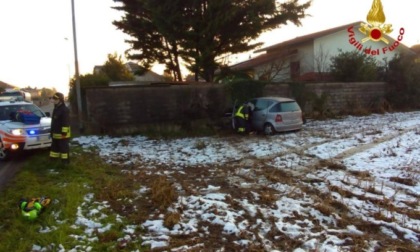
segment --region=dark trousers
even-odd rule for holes
[[[69,140],[68,138],[66,139],[52,139],[52,142],[50,152],[50,157],[53,158],[59,158],[64,161],[68,161],[69,159]]]
[[[235,117],[235,127],[237,132],[240,133],[246,133],[250,131],[250,126],[248,120],[245,119],[240,117]]]

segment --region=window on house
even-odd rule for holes
[[[292,76],[290,76],[292,80],[297,79],[300,75],[300,62],[298,61],[294,61],[296,62],[291,62],[290,65],[290,75]]]

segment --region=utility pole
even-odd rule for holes
[[[75,68],[76,88],[76,96],[78,109],[79,133],[83,133],[84,130],[83,125],[83,113],[82,108],[81,93],[80,82],[79,71],[78,60],[77,45],[76,30],[75,11],[74,4],[74,0],[71,0],[72,8],[72,16],[73,36],[74,50],[75,64]]]

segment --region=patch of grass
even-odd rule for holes
[[[259,192],[260,196],[260,202],[265,205],[270,206],[274,204],[277,200],[279,198],[276,191],[267,187],[265,188],[264,188]]]
[[[353,193],[340,187],[334,185],[330,185],[328,186],[330,191],[335,192],[336,192],[342,196],[342,197],[349,198],[353,196]]]
[[[358,177],[358,178],[363,180],[367,178],[370,178],[371,176],[369,172],[370,171],[364,171],[350,170],[349,173],[356,177]]]
[[[373,213],[372,217],[373,217],[378,220],[381,220],[387,222],[393,222],[395,220],[392,215],[388,214],[385,213],[385,212],[378,210],[380,211],[378,211],[374,213]]]
[[[169,212],[165,215],[164,220],[164,226],[169,228],[172,229],[174,225],[175,225],[180,222],[181,214],[177,212]]]
[[[290,184],[293,180],[293,176],[286,171],[279,169],[262,169],[261,172],[266,178],[267,180],[273,183],[284,183]]]
[[[65,167],[59,162],[51,162],[48,157],[48,151],[38,153],[27,158],[24,165],[7,187],[0,191],[0,212],[2,219],[0,226],[0,251],[7,251],[22,252],[38,250],[53,251],[60,251],[59,246],[66,250],[78,248],[87,251],[89,246],[94,251],[131,251],[135,250],[144,251],[138,238],[118,248],[118,239],[123,238],[124,219],[119,223],[115,221],[117,213],[113,211],[113,207],[100,210],[107,217],[100,220],[104,224],[113,223],[108,230],[103,232],[93,231],[98,240],[93,239],[86,243],[86,227],[76,223],[81,213],[88,216],[92,214],[86,203],[86,195],[93,195],[91,204],[95,207],[94,202],[116,202],[123,197],[131,197],[130,188],[125,189],[121,184],[127,185],[124,176],[115,176],[116,172],[121,172],[113,167],[104,163],[95,155],[83,152],[75,146],[72,150],[71,164]],[[35,221],[28,221],[23,218],[18,207],[19,200],[23,197],[31,198],[41,196],[48,196],[53,200]]]
[[[346,166],[340,163],[335,162],[330,160],[322,160],[319,162],[319,166],[324,167],[326,167],[331,170],[345,170],[347,169]]]
[[[178,196],[176,191],[171,182],[164,176],[159,176],[152,182],[151,187],[151,198],[153,202],[156,207],[162,210],[166,209],[169,206],[176,200]]]
[[[417,182],[414,179],[410,178],[393,177],[392,178],[391,176],[390,181],[406,185],[411,186],[415,186]]]

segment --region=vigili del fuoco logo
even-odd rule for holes
[[[404,28],[400,28],[399,31],[398,37],[392,44],[384,35],[390,34],[393,31],[392,24],[386,24],[385,21],[386,20],[381,0],[373,0],[372,6],[367,16],[367,23],[361,23],[359,30],[362,34],[367,36],[359,41],[355,38],[354,27],[352,26],[347,29],[349,38],[349,43],[353,45],[356,49],[370,55],[376,56],[390,52],[394,50],[399,46],[405,32]],[[373,49],[364,45],[367,41],[384,42],[386,46],[377,49]]]

